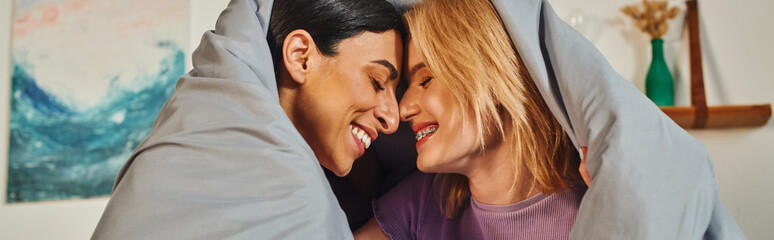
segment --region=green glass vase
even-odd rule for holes
[[[652,61],[645,80],[645,92],[648,98],[649,98],[658,106],[674,106],[674,85],[672,77],[665,60],[663,50],[663,40],[658,38],[651,40],[652,52]]]

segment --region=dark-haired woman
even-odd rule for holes
[[[163,107],[148,138],[138,146],[119,174],[111,199],[93,235],[93,239],[346,239],[352,237],[343,212],[336,202],[320,165],[339,176],[347,175],[354,160],[362,155],[380,133],[392,133],[397,129],[398,111],[394,91],[398,80],[403,52],[400,16],[391,4],[382,0],[278,0],[274,2],[263,0],[232,0],[228,8],[221,14],[215,30],[206,33],[193,56],[193,70],[179,80],[174,93]]]

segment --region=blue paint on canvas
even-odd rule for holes
[[[6,203],[79,198],[109,195],[118,172],[137,146],[148,134],[162,105],[174,90],[174,85],[185,69],[183,50],[187,48],[188,26],[187,0],[148,1],[144,0],[104,1],[73,0],[14,0],[11,52],[12,57],[11,100]]]
[[[13,68],[10,130],[10,141],[7,202],[50,200],[77,197],[103,196],[109,194],[118,171],[137,145],[146,137],[162,105],[174,90],[175,81],[183,74],[184,64],[184,52],[171,43],[161,43],[158,48],[168,53],[168,57],[159,62],[159,73],[143,76],[138,76],[137,83],[151,83],[138,89],[130,86],[115,87],[102,103],[84,111],[75,111],[70,109],[53,95],[40,88],[35,79],[28,72],[36,67],[29,64],[14,60]]]

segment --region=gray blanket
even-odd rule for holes
[[[337,203],[313,153],[279,106],[271,57],[265,37],[272,0],[233,0],[220,16],[215,30],[204,34],[200,45],[193,55],[194,70],[179,79],[175,92],[162,109],[148,138],[139,146],[119,174],[112,197],[93,235],[93,239],[351,239],[346,219]],[[519,52],[551,109],[578,148],[588,146],[588,166],[593,182],[583,200],[572,235],[572,239],[743,239],[744,235],[718,199],[711,162],[704,146],[677,126],[631,84],[616,73],[594,46],[558,18],[547,2],[538,0],[493,0]]]
[[[493,0],[510,35],[545,100],[578,149],[588,145],[587,166],[593,181],[582,201],[576,222],[571,233],[571,239],[743,239],[744,235],[718,198],[712,163],[705,147],[671,120],[634,86],[617,74],[607,61],[591,43],[559,18],[546,0]]]
[[[352,238],[346,219],[336,200],[312,151],[280,107],[270,51],[265,38],[272,1],[233,0],[218,19],[215,30],[205,33],[199,46],[193,54],[193,70],[179,79],[174,93],[163,107],[148,138],[139,145],[119,174],[109,203],[93,235],[93,239],[343,239]]]

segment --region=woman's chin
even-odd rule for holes
[[[420,157],[417,160],[417,166],[418,170],[419,170],[426,173],[440,173],[439,168],[435,161],[431,161]]]
[[[351,170],[351,168],[352,164],[351,164],[347,166],[335,166],[337,167],[333,169],[329,168],[327,168],[337,176],[340,177],[344,177],[348,175]]]
[[[354,163],[355,159],[350,159],[340,158],[338,159],[333,159],[329,161],[320,161],[321,165],[339,177],[343,177],[345,176],[351,171],[353,163]]]

